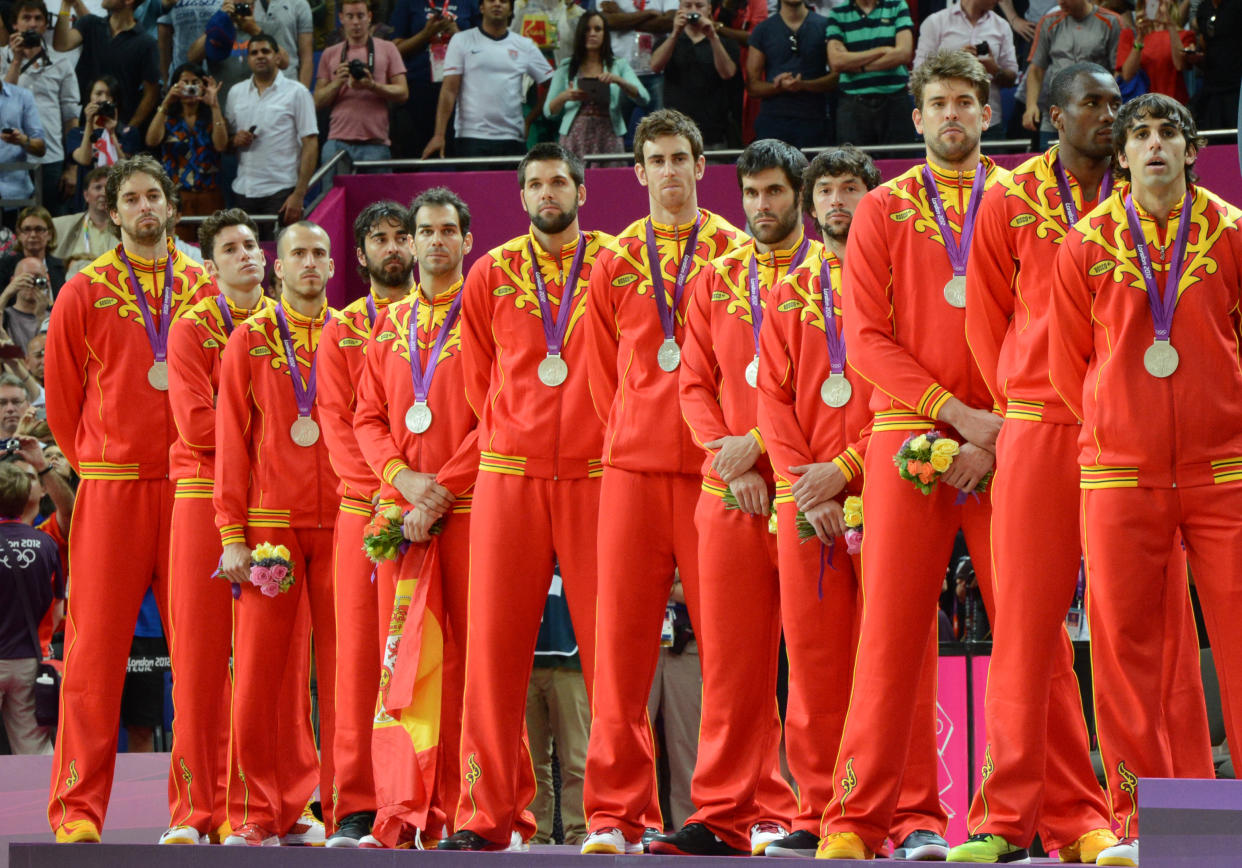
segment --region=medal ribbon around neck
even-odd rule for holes
[[[138,279],[133,265],[121,245],[119,249],[119,257],[126,267],[139,311],[142,317],[148,340],[157,364],[166,364],[168,335],[171,321],[173,286],[173,258],[171,254],[166,257],[165,276],[161,305],[160,323],[157,329],[146,299],[145,293]],[[154,288],[159,290],[157,283]]]
[[[927,196],[944,242],[945,249],[955,276],[964,276],[972,240],[975,221],[986,180],[986,171],[982,161],[976,168],[969,199],[962,222],[962,231],[959,239],[955,237],[949,224],[933,173],[926,163],[923,167],[923,175]]]
[[[441,325],[425,369],[422,364],[421,353],[417,336],[418,332],[418,311],[422,298],[420,292],[414,303],[410,317],[408,329],[409,355],[412,385],[416,404],[426,404],[441,354],[460,312],[463,297],[460,292],[450,306]],[[433,322],[434,318],[434,306],[429,316],[429,325]]]
[[[366,302],[369,318],[368,326],[373,328],[378,317],[378,314],[373,294],[369,289],[366,298]]]
[[[759,336],[764,314],[760,296],[760,286],[757,267],[758,251],[754,250],[748,264],[748,293],[752,322],[753,339],[756,359],[759,354]],[[802,263],[809,249],[809,238],[804,238],[803,242],[797,249],[787,269],[786,274],[790,273]],[[773,252],[773,268],[776,268],[775,252]]]
[[[553,318],[547,287],[541,272],[534,244],[528,239],[528,252],[538,301],[548,356],[559,356],[567,332],[573,306],[573,299],[583,262],[586,243],[585,236],[579,232],[578,245],[569,272],[562,288],[560,305],[557,316]]]
[[[1163,296],[1158,285],[1142,226],[1131,196],[1126,196],[1125,207],[1130,233],[1146,288],[1155,332],[1155,341],[1170,341],[1171,327],[1178,300],[1178,290],[1183,269],[1190,225],[1192,221],[1192,193],[1188,190],[1185,196],[1177,234],[1170,261]]]
[[[675,313],[680,305],[689,271],[694,259],[694,254],[700,227],[700,218],[696,216],[695,221],[689,233],[678,269],[673,294],[673,306],[670,310],[665,294],[665,286],[653,222],[649,218],[646,229],[646,244],[651,274],[651,280],[664,336],[666,342],[675,340]]]
[[[305,381],[303,379],[282,302],[276,306],[276,315],[279,331],[286,351],[299,417],[310,418],[317,390],[317,352],[312,357],[309,375]],[[329,309],[325,314],[324,326],[331,318],[331,313]]]
[[[847,351],[844,335],[838,332],[831,279],[831,269],[829,260],[825,258],[821,265],[820,272],[821,285],[820,292],[822,313],[824,318],[825,332],[830,363],[830,370],[833,375],[843,375],[847,359]]]
[[[1058,153],[1052,164],[1068,225],[1072,226],[1078,222],[1080,216],[1074,202],[1068,180]],[[1106,172],[1102,181],[1096,201],[1101,201],[1111,194],[1113,186],[1113,176],[1111,166]]]

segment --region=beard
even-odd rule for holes
[[[576,205],[569,210],[561,212],[553,216],[545,217],[539,212],[530,215],[531,223],[544,234],[554,235],[564,231],[577,219],[577,209]]]
[[[972,152],[979,145],[979,138],[977,134],[972,136],[964,127],[957,127],[962,133],[962,139],[957,144],[947,143],[941,139],[939,135],[925,139],[926,146],[932,153],[942,161],[948,163],[957,163]]]
[[[796,228],[801,215],[799,210],[796,206],[785,213],[772,215],[778,219],[774,226],[760,230],[748,219],[748,228],[755,239],[763,244],[772,245],[788,237]]]
[[[146,244],[154,243],[167,234],[168,230],[168,220],[161,222],[157,219],[153,224],[143,224],[140,218],[131,225],[122,227],[129,236],[135,241]]]
[[[377,266],[368,257],[368,274],[373,283],[390,288],[404,287],[409,284],[413,269],[413,260],[403,261],[385,260]],[[398,272],[389,267],[393,262],[399,262],[402,267]]]

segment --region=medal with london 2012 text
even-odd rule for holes
[[[820,392],[821,400],[830,407],[837,408],[845,406],[852,396],[853,388],[844,373],[847,357],[847,351],[844,337],[840,332],[837,325],[834,296],[832,287],[830,259],[826,253],[820,269],[820,298],[830,365],[830,374],[821,385]]]
[[[164,286],[162,292],[160,321],[157,328],[148,306],[145,293],[122,244],[118,249],[118,255],[127,268],[135,303],[140,313],[154,358],[147,375],[148,382],[154,389],[167,392],[168,388],[167,349],[168,335],[171,322],[171,307],[173,292],[173,257],[170,253],[166,258]],[[157,291],[160,287],[155,281],[153,270],[153,285]]]
[[[986,168],[981,161],[976,167],[970,195],[963,217],[960,239],[956,238],[949,223],[932,171],[926,163],[922,171],[926,195],[933,212],[954,276],[945,284],[943,292],[946,300],[951,306],[961,309],[966,307],[966,269],[978,209],[981,203],[986,181]]]
[[[423,300],[420,292],[411,309],[407,332],[412,388],[415,401],[405,414],[404,423],[412,434],[422,434],[429,429],[433,421],[433,415],[428,402],[430,390],[441,355],[459,315],[463,296],[458,294],[447,311],[436,338],[430,350],[430,357],[424,370],[418,336],[419,308]],[[434,321],[434,305],[429,314],[429,330]]]
[[[701,219],[697,216],[688,236],[678,269],[674,286],[672,308],[668,305],[660,256],[656,242],[653,222],[648,218],[646,229],[646,246],[651,279],[651,286],[656,302],[664,338],[657,352],[657,363],[662,370],[671,373],[679,367],[681,359],[681,350],[675,339],[675,317],[684,293],[685,284],[693,262]]]
[[[415,402],[407,411],[404,418],[405,425],[410,432],[416,434],[422,434],[428,430],[433,420],[432,412],[425,402]]]
[[[537,375],[541,383],[551,388],[560,387],[568,377],[569,369],[562,355],[562,350],[572,313],[574,298],[585,254],[586,240],[583,234],[579,233],[577,247],[570,269],[561,289],[561,297],[557,315],[554,320],[551,310],[551,304],[545,281],[542,274],[533,241],[528,240],[528,255],[544,333],[547,354],[537,367]]]
[[[311,362],[309,375],[304,381],[282,302],[278,304],[275,311],[278,328],[285,350],[290,377],[293,387],[298,416],[290,426],[290,436],[294,444],[304,448],[312,446],[319,441],[320,431],[318,424],[311,416],[317,389],[317,348]],[[324,327],[331,318],[331,311],[327,308],[324,319]],[[310,342],[308,333],[308,347]]]
[[[757,250],[752,249],[748,265],[747,285],[753,337],[754,356],[745,369],[745,380],[748,386],[753,388],[757,387],[759,364],[759,336],[764,315],[764,310],[760,290],[757,263]],[[799,266],[809,250],[810,238],[804,238],[791,260],[786,273],[791,272]],[[774,284],[779,278],[776,272],[776,255],[773,251]]]
[[[1164,292],[1158,286],[1147,243],[1140,220],[1131,197],[1126,196],[1125,205],[1128,225],[1147,295],[1155,334],[1153,342],[1144,352],[1143,363],[1148,373],[1159,379],[1168,378],[1177,370],[1180,360],[1177,350],[1171,343],[1171,328],[1179,297],[1179,286],[1183,271],[1192,215],[1193,193],[1189,190],[1185,195],[1174,246],[1168,266]]]

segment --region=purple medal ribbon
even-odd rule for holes
[[[317,355],[312,359],[310,373],[305,382],[303,380],[282,302],[276,306],[277,323],[286,352],[299,415],[303,417],[310,417],[316,394],[317,382],[316,367]],[[331,310],[326,310],[324,325],[331,319]]]
[[[1078,222],[1079,214],[1075,205],[1065,172],[1058,155],[1054,160],[1053,168],[1068,225],[1072,226]],[[1113,181],[1111,166],[1104,176],[1096,201],[1101,201],[1112,193]]]
[[[378,314],[373,295],[370,291],[367,293],[366,300],[369,318],[368,326],[373,329],[378,318]]]
[[[986,180],[986,170],[981,162],[976,168],[970,196],[963,220],[960,241],[955,238],[949,223],[936,185],[934,176],[927,164],[923,165],[923,175],[928,199],[941,234],[949,260],[955,276],[964,276],[972,240],[974,224]]]
[[[234,328],[234,324],[225,294],[222,291],[218,296],[217,302],[225,327],[226,335],[230,335]]]
[[[689,233],[678,270],[673,295],[673,306],[670,310],[665,294],[665,287],[661,264],[655,236],[653,223],[649,218],[646,230],[646,244],[651,272],[651,279],[664,335],[666,341],[675,340],[675,311],[679,308],[688,274],[694,259],[694,253],[701,221],[697,217]]]
[[[764,314],[761,302],[757,265],[758,252],[753,250],[748,267],[748,292],[756,358],[759,354],[759,336]],[[809,238],[805,238],[796,251],[787,269],[786,274],[790,273],[800,265],[809,250]],[[776,268],[775,252],[773,254],[773,268]]]
[[[1163,296],[1159,288],[1141,224],[1131,196],[1126,197],[1125,206],[1130,233],[1147,291],[1155,332],[1156,340],[1169,341],[1173,319],[1178,300],[1178,289],[1183,270],[1190,225],[1192,221],[1192,193],[1188,190],[1185,197],[1177,234],[1170,262]]]
[[[422,298],[420,293],[415,301],[410,317],[408,330],[409,352],[412,384],[416,403],[426,404],[430,389],[440,356],[451,332],[460,311],[462,300],[462,293],[457,295],[447,313],[431,350],[431,355],[425,370],[422,365],[421,354],[417,337],[418,325],[418,308]],[[433,321],[434,313],[429,321]]]
[[[160,322],[157,330],[142,287],[122,244],[119,248],[119,257],[126,266],[135,295],[136,304],[142,317],[152,351],[156,362],[166,362],[168,334],[171,321],[171,309],[173,290],[173,258],[170,253],[166,259],[165,273]]]
[[[536,294],[538,299],[548,355],[559,355],[561,350],[568,327],[573,306],[572,300],[576,289],[586,246],[585,236],[579,232],[578,245],[567,278],[563,286],[561,299],[557,317],[553,319],[545,281],[540,270],[534,246],[528,239],[528,250]]]
[[[847,350],[844,336],[837,330],[835,308],[831,280],[831,269],[829,260],[825,258],[822,263],[820,271],[821,285],[821,309],[823,313],[831,373],[835,375],[843,374],[847,356]]]

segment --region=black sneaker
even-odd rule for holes
[[[661,835],[651,842],[648,848],[649,853],[667,855],[732,856],[750,856],[750,849],[736,849],[724,843],[703,823],[691,823],[676,832],[668,835]]]
[[[480,851],[502,851],[508,848],[509,842],[500,843],[492,842],[469,830],[460,830],[447,838],[440,840],[437,846],[437,850]]]
[[[775,857],[791,857],[814,858],[818,847],[819,839],[815,834],[805,830],[798,830],[780,840],[770,843],[764,851],[764,855]]]
[[[645,827],[640,840],[644,853],[648,852],[649,845],[655,840],[663,834],[662,830],[652,827]]]
[[[333,835],[326,841],[326,846],[330,848],[357,848],[363,838],[369,835],[376,814],[369,812],[355,812],[342,819]]]
[[[949,851],[948,843],[941,835],[929,830],[915,830],[908,835],[894,851],[892,859],[911,861],[945,861]]]

